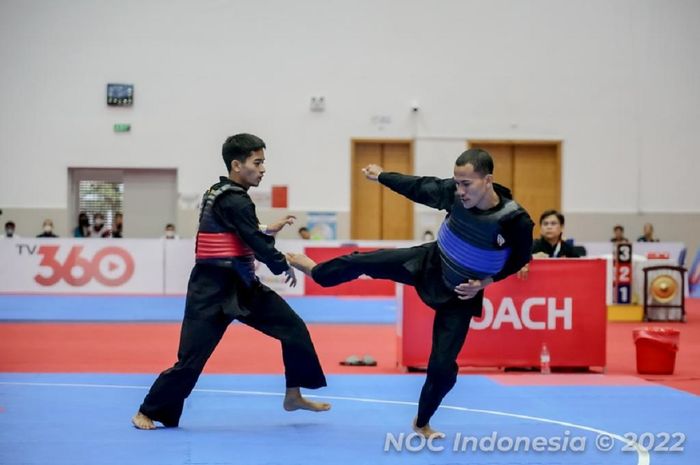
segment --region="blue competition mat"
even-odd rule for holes
[[[152,321],[179,322],[182,318],[185,302],[184,296],[72,296],[0,295],[0,321],[96,321],[100,322],[115,321]],[[344,298],[320,296],[316,297],[291,297],[285,298],[299,315],[308,323],[388,324],[396,322],[396,302],[394,298]],[[363,304],[357,306],[358,301]]]
[[[179,428],[140,431],[130,426],[130,420],[154,379],[154,375],[30,374],[0,374],[0,463],[30,465],[225,464],[457,464],[655,464],[695,465],[700,462],[698,423],[700,400],[696,396],[662,386],[504,386],[484,376],[462,376],[431,423],[446,432],[446,439],[426,442],[411,433],[410,426],[423,375],[329,376],[329,387],[313,392],[334,404],[330,413],[284,412],[281,407],[284,380],[282,376],[234,375],[203,375],[187,403]]]

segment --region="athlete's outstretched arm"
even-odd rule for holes
[[[362,170],[364,175],[370,180],[377,181],[381,184],[417,203],[419,203],[436,209],[449,211],[454,201],[456,188],[453,179],[442,179],[434,177],[421,177],[408,175],[392,172],[384,172],[380,166],[375,164],[370,164]]]

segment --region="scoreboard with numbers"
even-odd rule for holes
[[[614,258],[614,265],[615,299],[617,304],[631,304],[632,266],[632,244],[628,243],[619,243],[615,245]]]

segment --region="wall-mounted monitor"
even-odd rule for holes
[[[111,106],[131,106],[133,103],[133,93],[134,89],[132,84],[125,84],[109,83],[107,86],[107,104]]]

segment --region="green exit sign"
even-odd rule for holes
[[[123,123],[121,124],[114,124],[113,127],[114,132],[119,133],[128,132],[132,129],[130,124]]]

